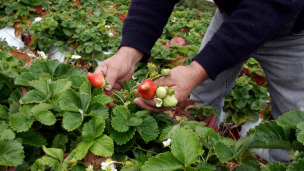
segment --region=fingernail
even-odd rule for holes
[[[111,86],[109,84],[107,88],[104,88],[108,91],[112,90],[111,89]]]

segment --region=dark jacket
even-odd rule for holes
[[[229,19],[225,21],[214,35],[212,39],[207,43],[203,50],[198,53],[193,59],[202,65],[209,75],[211,79],[215,79],[218,74],[225,70],[234,66],[245,59],[253,52],[264,44],[273,37],[300,12],[304,4],[304,0],[244,0],[237,5],[237,9],[231,12]],[[149,59],[151,49],[161,34],[164,26],[165,26],[174,7],[178,0],[132,0],[129,11],[128,16],[124,21],[123,32],[123,37],[120,46],[130,46],[139,49],[145,53],[144,59]],[[221,6],[222,10],[226,10],[227,6],[221,5],[217,2]]]

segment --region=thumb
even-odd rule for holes
[[[108,91],[110,91],[113,87],[116,82],[116,81],[118,78],[118,72],[119,71],[115,70],[108,68],[108,69],[105,80],[106,80],[109,85],[108,88],[105,89]]]

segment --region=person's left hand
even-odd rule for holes
[[[194,88],[203,81],[207,79],[209,77],[206,71],[200,64],[195,61],[193,61],[190,65],[184,66],[180,66],[172,69],[169,75],[165,77],[162,77],[155,81],[158,87],[159,86],[167,86],[172,88],[176,90],[174,95],[178,102],[179,103],[183,102],[189,95]],[[149,110],[153,112],[160,112],[165,110],[169,108],[160,108],[156,107],[156,103],[155,103],[154,99],[149,99],[149,100],[141,98],[137,98],[133,100],[138,106],[144,109]]]

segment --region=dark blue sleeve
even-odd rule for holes
[[[168,19],[173,11],[174,5],[180,0],[132,0],[128,13],[128,16],[125,18],[122,31],[122,40],[120,46],[130,46],[135,48],[144,52],[144,60],[148,60],[151,54],[151,50],[157,40],[161,35],[164,27],[167,23]]]
[[[225,21],[200,53],[195,57],[193,59],[202,65],[209,75],[211,79],[215,79],[217,75],[227,69],[232,67],[240,62],[241,62],[253,52],[264,44],[278,33],[302,8],[304,4],[304,0],[244,0],[232,14],[229,19]]]

